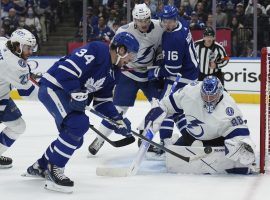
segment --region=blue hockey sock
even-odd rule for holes
[[[10,138],[2,131],[0,134],[0,143],[5,146],[8,147],[10,147],[15,141],[15,140]]]

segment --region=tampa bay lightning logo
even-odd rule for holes
[[[137,58],[136,62],[138,62],[140,64],[145,64],[150,63],[153,59],[153,55],[152,57],[151,55],[149,60],[144,60],[148,57],[149,57],[154,50],[153,47],[155,45],[152,45],[150,46],[140,50],[142,52],[143,52],[139,58]]]
[[[194,86],[198,84],[200,82],[196,81],[194,81],[189,84],[192,86]]]
[[[20,67],[25,68],[27,65],[25,60],[21,59],[19,59],[18,62],[19,66],[22,66]]]
[[[233,116],[234,114],[234,109],[230,107],[227,107],[226,110],[226,114],[229,116]]]
[[[204,124],[203,122],[199,120],[195,117],[194,116],[186,115],[187,122],[188,122],[187,126],[187,130],[189,134],[196,138],[198,138],[204,135],[204,131],[202,126],[200,125]]]

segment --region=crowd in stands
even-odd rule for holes
[[[48,35],[53,31],[55,31],[56,25],[59,22],[63,20],[62,11],[63,4],[65,0],[1,0],[1,23],[2,21],[0,35],[9,38],[11,33],[18,28],[24,28],[32,32],[36,36],[38,44],[41,49],[42,44],[48,40]]]
[[[253,22],[253,0],[216,0],[217,4],[216,9],[216,25],[217,29],[224,28],[231,29],[232,42],[232,56],[240,56],[247,57],[252,56]],[[98,40],[109,41],[113,36],[118,27],[127,23],[126,0],[91,0],[88,5],[87,14],[87,19],[88,23],[87,30],[87,37],[88,41]],[[157,19],[159,18],[159,14],[165,4],[174,4],[179,10],[179,17],[188,21],[189,21],[191,30],[202,30],[207,26],[213,26],[212,4],[211,0],[136,0],[132,2],[131,8],[133,8],[135,3],[146,3],[152,11],[152,18]],[[258,49],[270,45],[270,24],[269,20],[270,12],[270,0],[258,0],[257,10],[258,14],[258,41],[257,43]],[[75,22],[78,27],[78,31],[75,38],[82,39],[82,12],[75,12]],[[73,0],[73,6],[74,10],[82,9],[82,0]]]

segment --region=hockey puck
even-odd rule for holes
[[[210,154],[212,152],[212,148],[210,147],[206,147],[205,146],[204,151],[206,154]]]

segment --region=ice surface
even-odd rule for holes
[[[52,118],[39,102],[15,101],[23,113],[23,117],[27,124],[27,130],[4,155],[13,157],[14,163],[14,167],[10,169],[0,170],[0,200],[48,200],[67,200],[71,199],[78,200],[120,200],[124,199],[133,200],[197,200],[265,200],[270,199],[270,178],[269,174],[263,175],[239,176],[241,175],[211,175],[167,174],[164,163],[160,161],[144,161],[138,175],[132,177],[116,178],[96,176],[95,171],[97,166],[106,165],[123,167],[128,165],[136,153],[137,149],[137,144],[133,144],[129,146],[120,148],[115,148],[106,143],[97,156],[89,158],[87,149],[89,144],[94,140],[95,136],[90,130],[86,135],[84,144],[74,155],[66,167],[65,174],[75,181],[74,194],[64,194],[50,191],[43,189],[45,180],[39,179],[21,177],[29,165],[35,162],[40,157],[52,140],[57,137],[57,131]],[[246,105],[240,104],[240,107],[248,121],[249,126],[254,140],[258,145],[259,139],[259,105]],[[128,110],[128,116],[133,123],[132,125],[134,130],[146,113],[150,107],[147,102],[137,102],[134,108]],[[93,124],[97,127],[101,120],[91,114],[90,117]],[[114,140],[119,139],[117,135],[110,138]]]

